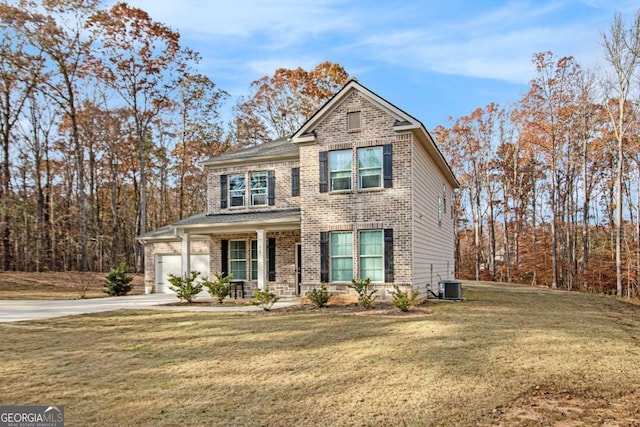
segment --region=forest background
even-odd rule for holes
[[[226,152],[291,134],[330,97],[351,77],[339,63],[325,62],[310,70],[282,68],[249,84],[246,95],[234,100],[208,76],[197,71],[201,56],[181,42],[180,34],[137,8],[120,2],[106,9],[98,0],[0,1],[0,271],[105,271],[121,262],[140,272],[145,260],[136,236],[201,211],[206,205],[206,180],[197,162]],[[458,277],[522,283],[638,297],[640,293],[640,125],[640,15],[631,18],[614,15],[609,29],[602,33],[602,54],[608,69],[586,70],[571,56],[556,57],[552,52],[531,53],[536,74],[526,95],[508,108],[492,103],[430,130],[461,184],[452,203],[456,222],[456,269]],[[232,102],[232,119],[222,120],[219,110]]]

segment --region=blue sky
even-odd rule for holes
[[[179,31],[185,45],[199,52],[203,58],[200,67],[218,86],[231,94],[230,105],[240,96],[248,94],[251,81],[273,73],[277,67],[310,69],[326,60],[339,63],[365,86],[422,121],[428,129],[449,123],[449,117],[457,118],[491,102],[505,106],[518,100],[528,89],[528,83],[535,73],[530,59],[535,52],[551,51],[558,56],[571,55],[585,68],[607,67],[602,58],[601,33],[607,31],[616,10],[630,20],[640,7],[638,0],[581,0],[501,1],[466,0],[429,1],[335,0],[310,1],[300,0],[179,0],[129,0],[129,4],[147,11],[155,19]]]

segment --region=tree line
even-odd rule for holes
[[[236,147],[262,142],[293,133],[310,112],[321,106],[349,77],[341,66],[326,61],[310,71],[279,69],[274,74],[251,83],[248,95],[237,101],[231,123],[223,123],[218,112],[230,96],[216,86],[211,77],[198,72],[199,54],[183,45],[178,32],[153,19],[144,11],[120,2],[106,9],[99,0],[23,0],[0,2],[0,138],[2,146],[0,161],[0,269],[29,271],[84,270],[104,271],[123,262],[141,272],[145,256],[135,237],[202,210],[206,203],[206,182],[197,162]]]
[[[462,184],[456,198],[457,210],[456,256],[458,275],[464,278],[507,281],[561,288],[639,296],[640,290],[640,117],[640,12],[627,24],[621,15],[616,14],[609,29],[601,34],[602,54],[608,68],[598,71],[585,69],[571,56],[559,57],[550,52],[536,53],[532,61],[536,72],[528,90],[515,105],[504,108],[492,103],[454,120],[450,126],[439,126],[434,133]]]
[[[350,78],[341,65],[326,61],[311,70],[282,68],[249,84],[247,95],[234,102],[232,119],[225,123],[218,112],[231,97],[198,69],[200,54],[183,45],[178,32],[154,20],[144,11],[120,2],[106,9],[99,0],[7,0],[0,2],[0,238],[0,269],[32,271],[83,270],[105,271],[122,262],[141,272],[144,256],[136,236],[201,211],[206,204],[206,180],[197,162],[230,150],[292,134]],[[640,107],[640,13],[629,23],[617,14],[606,32],[601,33],[603,58],[609,66],[604,70],[586,70],[572,57],[558,57],[550,52],[534,53],[535,76],[523,98],[507,108],[491,103],[432,131],[463,187],[456,193],[456,270],[461,278],[496,280],[637,296],[640,290],[640,135],[638,111]]]

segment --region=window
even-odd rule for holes
[[[349,131],[353,131],[360,130],[361,126],[361,115],[360,111],[355,111],[357,112],[351,112],[347,113],[347,130]]]
[[[351,178],[352,156],[351,150],[341,150],[339,151],[331,151],[329,154],[329,167],[330,173],[331,191],[344,190],[351,190]]]
[[[275,238],[270,238],[267,240],[266,255],[267,277],[268,281],[275,281]],[[251,281],[258,281],[258,257],[257,240],[251,240]]]
[[[374,231],[364,231],[360,232],[359,249],[359,260],[360,272],[359,277],[363,279],[369,278],[374,282],[382,282],[384,277],[384,265],[383,260],[384,246],[383,233],[381,229]]]
[[[446,186],[443,182],[443,213],[446,214],[447,206],[446,199],[447,195]]]
[[[250,175],[250,183],[251,201],[251,205],[255,206],[260,205],[267,205],[268,183],[268,172],[255,172]]]
[[[353,236],[352,232],[333,232],[331,235],[331,245],[330,249],[331,259],[331,281],[351,281],[353,278]]]
[[[245,205],[245,175],[229,175],[229,188],[230,206],[232,207]]]
[[[442,195],[439,195],[438,198],[438,224],[440,227],[442,223],[443,209],[443,199]]]
[[[370,147],[358,149],[358,173],[359,185],[361,189],[370,188],[378,188],[382,187],[383,155],[382,147]]]
[[[247,278],[246,241],[230,241],[230,254],[229,258],[230,264],[230,271],[233,275],[233,280],[246,280]]]
[[[256,281],[257,281],[258,277],[258,257],[257,244],[257,240],[251,240],[251,280]]]
[[[454,195],[452,192],[450,200],[450,218],[453,219],[454,219]]]

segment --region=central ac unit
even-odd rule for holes
[[[462,286],[460,281],[452,280],[439,281],[439,298],[447,300],[462,300]]]

